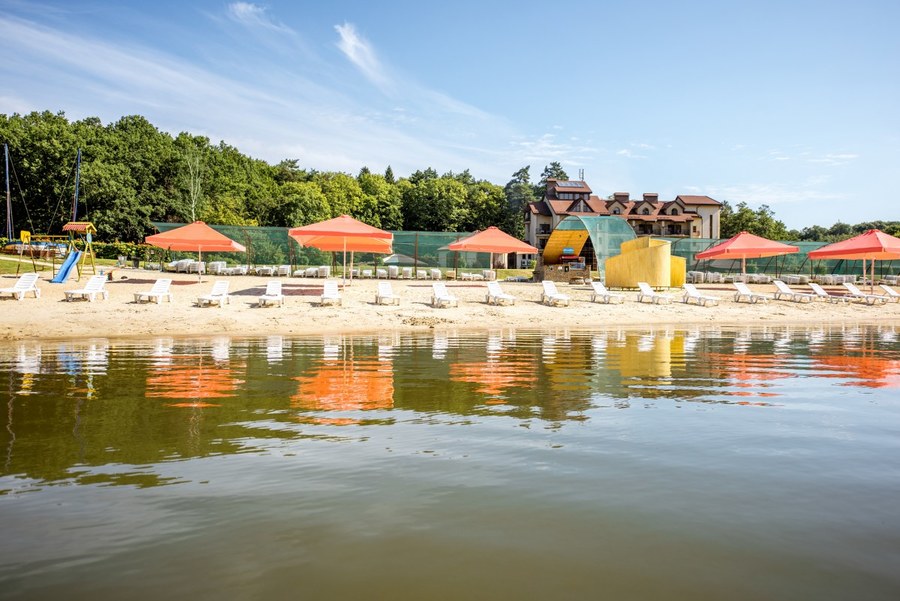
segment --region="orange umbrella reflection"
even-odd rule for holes
[[[708,353],[705,360],[707,364],[724,370],[725,374],[736,387],[743,388],[766,387],[771,385],[764,382],[781,379],[796,377],[796,374],[781,368],[787,360],[785,355],[768,354],[762,355]],[[774,397],[779,395],[775,393],[740,391],[730,393],[734,396],[745,396]]]
[[[317,411],[344,411],[386,409],[393,408],[394,386],[392,364],[387,361],[374,359],[370,360],[336,359],[324,361],[312,375],[294,378],[300,383],[297,394],[291,397],[291,406],[299,409]]]
[[[463,382],[476,384],[475,391],[491,397],[503,397],[504,390],[514,387],[525,387],[536,381],[534,363],[525,360],[508,357],[506,359],[469,363],[453,363],[450,367],[450,379],[457,382]],[[498,398],[487,403],[498,403],[503,402],[501,398]]]
[[[172,365],[153,368],[148,376],[147,383],[147,397],[171,399],[194,399],[190,401],[168,404],[174,407],[212,407],[217,405],[196,399],[208,399],[233,397],[242,381],[237,378],[234,369],[217,364],[207,366],[197,365],[202,356],[182,356],[175,357]]]
[[[874,388],[900,388],[900,361],[875,357],[869,352],[861,356],[828,355],[815,357],[817,366],[823,368],[837,372],[832,374],[821,374],[827,377],[846,378],[855,378],[840,385],[847,386]]]

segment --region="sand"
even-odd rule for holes
[[[230,282],[231,302],[223,307],[196,307],[196,298],[209,292],[216,277],[179,274],[164,274],[173,278],[173,303],[134,303],[133,293],[148,290],[160,273],[133,269],[117,269],[108,285],[108,300],[66,302],[64,291],[83,287],[86,277],[80,283],[50,284],[44,275],[39,282],[42,298],[17,301],[6,296],[0,300],[0,340],[60,339],[94,337],[119,338],[128,337],[230,335],[236,336],[299,335],[452,329],[529,328],[562,327],[584,329],[671,324],[684,325],[764,325],[808,323],[900,323],[900,303],[881,304],[772,301],[756,304],[734,302],[731,284],[698,285],[702,292],[722,299],[718,306],[683,305],[677,290],[670,291],[676,302],[657,305],[637,302],[635,291],[625,291],[626,301],[620,304],[591,303],[589,285],[559,285],[559,289],[573,299],[569,307],[553,307],[540,304],[541,285],[534,283],[500,282],[505,292],[518,298],[514,306],[486,305],[484,282],[446,282],[449,292],[459,298],[459,307],[431,308],[431,281],[391,280],[394,292],[402,298],[399,306],[375,305],[376,280],[356,280],[342,289],[343,306],[318,306],[323,280],[311,278],[281,278],[286,299],[284,306],[256,307],[256,302],[269,278],[247,276],[223,277]],[[775,287],[768,285],[750,285],[754,291],[771,295]],[[14,285],[14,276],[0,277],[0,289]],[[842,294],[842,287],[826,288],[834,294]],[[794,286],[794,290],[809,292],[806,286]]]

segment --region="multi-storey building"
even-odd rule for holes
[[[617,216],[627,221],[638,236],[647,235],[671,237],[718,238],[721,203],[707,196],[693,195],[680,195],[669,201],[659,201],[658,194],[645,193],[641,199],[631,199],[628,192],[617,192],[605,200],[596,196],[584,181],[567,181],[548,179],[544,199],[527,205],[525,215],[526,241],[542,250],[552,232],[562,219],[570,215],[587,216]]]

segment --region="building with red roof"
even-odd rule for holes
[[[719,218],[722,204],[709,196],[697,195],[679,195],[670,201],[661,201],[658,194],[646,193],[639,199],[632,199],[628,192],[617,192],[604,199],[595,195],[585,181],[559,179],[547,179],[544,199],[528,204],[525,210],[526,242],[542,250],[551,233],[561,220],[570,215],[591,216],[617,216],[626,220],[638,236],[646,235],[670,237],[701,238],[719,238]]]

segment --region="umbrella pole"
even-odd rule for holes
[[[746,256],[743,256],[742,254],[742,275],[746,275]]]
[[[202,248],[198,246],[198,283],[202,283],[202,271],[201,267],[202,259]]]
[[[350,270],[350,281],[352,285],[353,273],[354,255],[354,251],[351,251]]]
[[[342,286],[346,286],[346,265],[347,267],[346,258],[346,237],[343,240],[343,258],[342,281]]]

